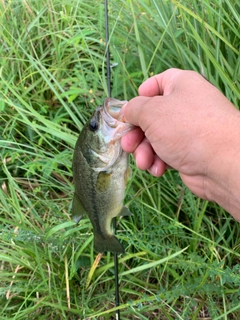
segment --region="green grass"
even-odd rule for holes
[[[103,1],[58,0],[17,0],[11,1],[1,0],[0,5],[0,198],[0,319],[113,319],[115,314],[113,257],[109,254],[103,255],[94,273],[92,267],[97,254],[93,250],[91,225],[87,218],[82,219],[79,225],[75,225],[70,216],[71,201],[73,196],[72,165],[73,148],[79,132],[92,111],[108,95],[105,74],[105,38]],[[240,241],[240,226],[221,208],[198,198],[185,188],[176,172],[170,171],[158,179],[138,170],[131,160],[133,174],[126,191],[126,203],[133,213],[132,217],[118,220],[118,235],[126,249],[126,254],[119,257],[120,299],[121,319],[240,319]],[[145,78],[171,67],[196,70],[204,75],[215,85],[238,107],[240,94],[239,76],[240,72],[239,38],[239,5],[237,0],[219,1],[154,1],[122,1],[112,0],[109,6],[110,28],[111,64],[119,64],[112,69],[112,96],[121,99],[130,99],[137,95],[137,88]]]

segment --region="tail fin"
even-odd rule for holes
[[[117,254],[124,253],[125,251],[123,247],[119,241],[115,236],[116,235],[110,235],[105,238],[100,237],[96,235],[94,237],[94,248],[97,252],[102,253],[106,251],[109,251],[113,253],[119,253]]]

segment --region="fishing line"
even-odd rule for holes
[[[109,41],[109,31],[108,14],[108,0],[104,0],[105,19],[105,29],[106,47],[106,60],[107,78],[107,82],[108,96],[111,97],[111,73],[110,58]]]
[[[108,13],[108,0],[104,0],[105,21],[105,30],[106,36],[105,34],[106,42],[106,60],[107,78],[107,82],[108,96],[111,97],[111,71],[110,60],[109,39],[109,34]],[[114,264],[115,284],[115,303],[116,307],[120,305],[119,298],[119,289],[118,268],[118,257],[117,253],[114,253]],[[116,310],[116,320],[120,320],[120,310]],[[116,233],[116,218],[114,218],[113,221],[114,232]]]

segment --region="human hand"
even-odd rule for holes
[[[156,176],[161,176],[168,166],[178,170],[183,181],[190,190],[200,197],[220,203],[218,198],[223,191],[223,185],[232,173],[229,169],[233,166],[235,154],[240,154],[240,149],[237,142],[240,132],[240,113],[226,98],[219,90],[197,73],[193,71],[185,71],[177,69],[171,69],[148,79],[140,86],[139,91],[140,96],[130,100],[123,110],[125,121],[137,126],[138,128],[125,135],[122,139],[122,146],[125,151],[133,153],[138,167]]]

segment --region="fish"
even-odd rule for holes
[[[105,98],[102,106],[97,107],[92,115],[81,131],[75,146],[73,158],[73,174],[75,189],[72,205],[72,217],[77,224],[85,213],[87,214],[92,224],[94,237],[94,249],[101,254],[107,251],[119,254],[125,252],[124,248],[115,235],[111,227],[111,222],[114,217],[121,216],[128,216],[132,214],[127,207],[123,206],[124,195],[127,181],[130,179],[131,173],[128,160],[128,154],[122,150],[121,145],[120,138],[128,132],[132,130],[135,126],[124,122],[124,118],[121,112],[121,108],[128,101],[122,101],[112,98]]]

